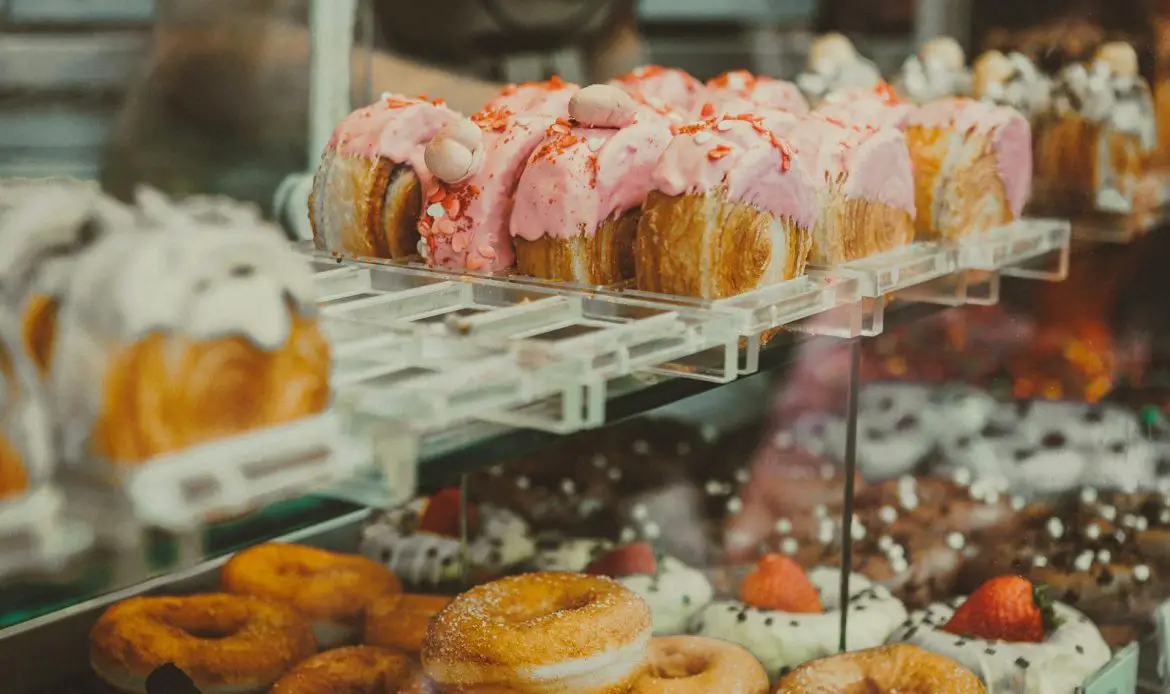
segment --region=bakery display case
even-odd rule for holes
[[[937,3],[893,3],[873,35],[821,34],[783,75],[646,65],[595,79],[598,47],[625,31],[619,8],[559,37],[590,55],[576,63],[551,45],[544,75],[507,87],[431,72],[432,95],[399,94],[392,78],[411,81],[379,5],[359,1],[276,4],[260,61],[293,58],[302,110],[272,125],[283,156],[222,177],[169,160],[164,176],[111,164],[105,185],[65,178],[0,180],[0,459],[0,665],[6,692],[366,691],[765,692],[862,691],[1117,693],[1164,691],[1169,660],[1170,394],[1161,269],[1170,249],[1164,230],[1155,45],[1122,26],[1086,25],[1073,50],[1045,29],[997,31],[994,17],[949,17]],[[222,35],[212,9],[161,2],[153,81],[196,72],[176,45],[198,36],[196,68],[241,55],[228,38],[265,17],[259,5]],[[466,28],[468,45],[496,47],[493,1]],[[223,104],[249,81],[235,74],[216,94],[215,127],[235,132]],[[916,35],[894,62],[865,50],[901,30]],[[467,69],[484,79],[530,63],[509,54],[493,71],[477,55]],[[161,105],[195,121],[200,92]],[[825,3],[820,22],[848,14],[848,3]],[[809,6],[784,18],[806,37]],[[935,26],[972,27],[972,35],[934,36]]]

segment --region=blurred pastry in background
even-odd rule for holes
[[[931,40],[924,44],[917,54],[909,56],[903,64],[895,82],[896,91],[907,100],[920,103],[951,96],[965,96],[970,93],[972,77],[966,66],[966,55],[961,45],[953,37],[943,36]]]
[[[815,40],[810,49],[805,70],[797,76],[796,83],[804,93],[809,102],[815,106],[828,94],[834,91],[852,88],[872,89],[882,81],[881,72],[873,62],[859,54],[851,40],[839,33],[828,33]]]
[[[984,53],[976,61],[973,68],[972,94],[975,98],[1016,109],[1032,120],[1048,111],[1051,101],[1051,80],[1024,54],[1014,51],[1006,54],[993,50]]]

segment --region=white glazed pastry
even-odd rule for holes
[[[428,587],[460,579],[465,570],[458,533],[458,516],[447,508],[439,519],[426,515],[431,499],[422,498],[382,514],[363,529],[360,550],[362,554],[385,565],[409,586]],[[468,572],[482,571],[493,578],[532,558],[535,546],[528,524],[516,514],[506,509],[485,504],[475,507],[475,521],[469,524],[467,551]],[[434,499],[446,493],[441,491]]]
[[[850,610],[846,644],[848,651],[879,646],[907,617],[905,606],[885,588],[873,584],[861,574],[850,575],[850,599],[847,606],[839,603],[841,574],[839,569],[819,568],[810,571],[800,592],[815,591],[812,595],[797,596],[790,586],[794,583],[798,586],[801,578],[782,577],[773,583],[779,588],[778,594],[767,595],[772,580],[766,573],[800,571],[794,561],[779,555],[767,555],[745,580],[740,592],[744,600],[715,600],[694,617],[692,628],[694,633],[740,644],[756,656],[773,678],[807,661],[837,653],[840,639],[840,610]],[[774,609],[771,605],[792,603],[797,609]],[[752,603],[765,603],[765,607],[756,607]],[[751,582],[760,580],[758,587]]]
[[[998,51],[988,51],[976,60],[973,71],[972,92],[977,99],[1017,109],[1031,119],[1046,112],[1050,107],[1052,83],[1026,55],[1016,52],[1005,54]]]
[[[1110,660],[1110,650],[1096,626],[1082,613],[1062,603],[1055,603],[1052,607],[1059,624],[1039,643],[1008,642],[1003,640],[962,637],[944,629],[964,600],[959,598],[953,605],[937,604],[913,614],[906,625],[899,628],[890,638],[890,642],[907,642],[948,657],[969,669],[982,679],[991,692],[1007,694],[1073,694],[1095,672]]]
[[[971,88],[971,75],[967,69],[965,52],[956,40],[950,37],[939,37],[927,42],[918,53],[907,58],[896,81],[897,92],[909,101],[924,102],[940,98],[967,95]]]
[[[638,595],[650,607],[654,636],[685,634],[692,617],[713,599],[714,592],[711,583],[702,572],[670,556],[659,555],[649,543],[637,542],[621,546],[600,557],[586,569],[586,573],[611,577]]]
[[[235,225],[221,226],[180,218],[140,234],[108,234],[76,261],[61,306],[48,389],[60,432],[61,456],[65,464],[96,460],[132,465],[228,436],[284,424],[322,412],[330,402],[331,351],[318,322],[313,275],[305,259],[292,251],[278,227],[256,226],[247,234]]]
[[[600,557],[613,548],[614,542],[599,538],[568,538],[555,534],[543,535],[537,539],[532,564],[536,571],[557,571],[578,572],[582,571]]]

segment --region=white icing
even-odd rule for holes
[[[871,89],[876,87],[882,80],[880,71],[873,62],[861,57],[857,57],[852,60],[844,61],[830,60],[818,61],[796,77],[795,82],[811,103],[817,103],[833,92],[850,89]]]
[[[695,617],[692,627],[695,633],[736,643],[746,648],[759,659],[771,676],[775,677],[782,669],[794,667],[812,659],[838,653],[840,633],[840,569],[818,568],[809,572],[809,580],[817,590],[826,612],[813,614],[798,614],[756,609],[734,600],[713,601]],[[881,644],[907,616],[905,606],[886,589],[873,584],[862,575],[854,573],[850,577],[849,628],[846,635],[846,648],[851,651],[874,647]]]
[[[50,480],[55,462],[52,435],[52,423],[40,380],[33,365],[25,355],[18,325],[8,311],[0,306],[0,347],[7,355],[11,364],[13,382],[8,381],[9,375],[0,373],[0,434],[18,454],[28,476],[30,491]]]
[[[1013,51],[1006,56],[1014,69],[1014,73],[1004,82],[991,82],[984,86],[985,92],[979,96],[983,100],[1014,108],[1031,117],[1045,112],[1050,108],[1053,86],[1051,80],[1039,70],[1027,56]]]
[[[896,88],[899,94],[910,101],[925,102],[951,96],[960,96],[969,93],[971,86],[971,76],[969,71],[965,69],[954,70],[943,61],[926,59],[913,54],[904,63],[896,82]]]
[[[659,559],[657,575],[638,574],[619,578],[618,582],[639,595],[649,607],[652,615],[654,636],[686,633],[687,626],[694,615],[713,599],[713,588],[702,572],[685,564],[674,557],[667,556]]]
[[[1098,629],[1081,612],[1057,602],[1054,606],[1056,616],[1063,622],[1041,643],[1013,643],[961,638],[942,629],[954,613],[955,608],[945,604],[936,604],[912,614],[909,626],[901,627],[890,636],[890,642],[908,642],[950,658],[968,668],[985,682],[989,690],[1006,694],[1072,694],[1091,675],[1110,660],[1111,654]]]
[[[642,667],[651,636],[651,629],[639,634],[629,643],[617,648],[572,660],[520,669],[516,673],[519,683],[523,685],[523,690],[537,694],[569,692],[607,691],[615,684],[627,679],[637,669]]]
[[[388,511],[363,529],[360,550],[363,555],[385,564],[393,573],[412,585],[432,585],[460,578],[463,572],[463,562],[459,538],[414,531],[427,500],[415,499],[405,506]],[[479,506],[480,526],[476,535],[468,541],[467,556],[471,566],[499,572],[527,561],[533,556],[535,545],[527,523],[513,511],[490,505]]]
[[[532,559],[533,567],[539,571],[558,571],[579,572],[584,570],[596,559],[614,546],[611,541],[594,538],[570,538],[557,543],[549,548],[537,548]]]

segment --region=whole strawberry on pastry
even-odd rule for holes
[[[447,588],[459,581],[464,572],[461,548],[461,499],[458,489],[445,489],[428,498],[420,498],[404,506],[384,512],[376,517],[362,530],[361,554],[384,564],[408,586],[418,589]],[[467,567],[473,579],[498,577],[513,567],[529,560],[533,556],[535,545],[528,523],[511,511],[486,504],[479,506],[468,503],[467,508]]]
[[[651,609],[654,636],[685,634],[690,621],[713,597],[713,587],[703,573],[673,557],[658,554],[650,543],[638,542],[619,547],[599,558],[586,568],[585,573],[611,577],[641,597]]]
[[[762,558],[740,585],[738,600],[715,600],[695,616],[691,624],[693,633],[733,642],[743,646],[760,660],[771,677],[776,677],[807,661],[838,653],[842,609],[849,609],[849,628],[846,634],[847,651],[879,646],[907,617],[905,606],[885,588],[874,584],[860,574],[850,574],[850,599],[842,606],[839,599],[842,573],[839,569],[818,567],[806,573],[792,558],[779,554],[769,554]]]
[[[1111,654],[1099,630],[1085,615],[1063,603],[1053,602],[1046,596],[1047,586],[1034,584],[1023,577],[1009,575],[991,579],[968,597],[958,599],[951,604],[939,603],[917,612],[890,637],[890,642],[907,642],[948,657],[967,667],[984,681],[989,691],[1025,694],[1040,692],[1047,694],[1072,694],[1095,672],[1109,661]]]

